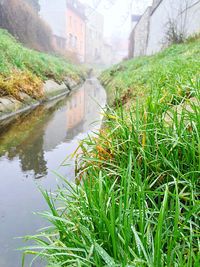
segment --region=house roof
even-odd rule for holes
[[[133,14],[131,17],[131,21],[134,22],[138,22],[140,19],[142,15]]]
[[[84,20],[86,20],[85,10],[85,6],[77,0],[66,0],[66,2],[67,8],[71,9],[74,12]]]
[[[148,12],[151,14],[151,12],[152,6],[148,6],[144,13],[141,15],[137,22],[134,26],[131,32],[130,36],[131,36],[137,27],[144,15]],[[130,40],[130,37],[129,38]]]

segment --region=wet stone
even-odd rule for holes
[[[19,101],[9,97],[3,97],[5,98],[0,98],[0,112],[1,112],[14,111],[18,109],[21,105],[21,101],[20,103]]]
[[[0,110],[1,114],[5,109],[5,107],[1,102],[0,104]]]
[[[32,99],[30,96],[23,92],[20,92],[19,95],[20,99],[24,101],[31,101]]]
[[[59,84],[52,80],[47,80],[49,81],[46,81],[43,88],[45,93],[48,93],[46,94],[51,93],[57,91],[65,90],[66,89],[66,85],[64,83],[60,84]]]
[[[11,104],[13,103],[10,98],[0,98],[0,103],[5,106],[13,105]]]
[[[71,88],[77,85],[77,82],[72,79],[68,78],[67,77],[66,82],[70,87]]]

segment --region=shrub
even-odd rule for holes
[[[50,28],[46,24],[39,16],[36,10],[29,5],[26,1],[22,0],[7,0],[0,2],[0,27],[6,29],[17,39],[29,47],[37,50],[50,52],[54,50],[52,42],[52,34]]]

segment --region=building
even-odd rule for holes
[[[151,7],[148,7],[142,16],[138,17],[139,18],[135,25],[136,26],[134,26],[129,38],[129,58],[141,56],[146,55],[147,45],[148,39],[149,27],[150,19]]]
[[[40,11],[40,15],[47,23],[51,27],[53,35],[53,39],[54,43],[56,49],[62,52],[70,52],[76,55],[80,62],[84,62],[85,58],[85,23],[84,6],[77,0],[61,0],[57,1],[53,0],[39,0],[41,8]]]
[[[86,6],[86,15],[87,19],[86,24],[86,63],[91,64],[97,64],[102,63],[103,43],[104,22],[104,17],[99,13],[95,10],[88,6]]]
[[[113,59],[113,48],[104,41],[104,17],[94,9],[87,5],[83,4],[77,0],[61,0],[57,1],[53,0],[39,0],[41,8],[40,15],[52,29],[54,43],[56,50],[66,54],[74,60],[78,59],[81,63],[85,62],[89,64],[109,66],[114,62]],[[126,48],[122,47],[121,42],[117,42],[116,55],[118,55],[117,62],[122,58],[127,56]]]
[[[134,14],[131,16],[131,29],[133,29],[138,21],[140,20],[141,16],[142,15],[138,15]]]
[[[123,60],[128,58],[128,46],[129,44],[128,39],[126,35],[121,35],[123,36],[115,36],[111,39],[110,43],[112,44],[113,50],[113,63],[118,63]]]
[[[67,38],[66,20],[66,16],[65,12],[66,8],[66,0],[60,0],[56,2],[54,1],[56,0],[39,0],[40,6],[40,15],[52,29],[54,46],[59,50],[66,50],[67,44],[66,40],[67,42],[66,36]]]
[[[66,10],[66,18],[67,38],[67,47],[68,51],[69,51],[76,54],[81,63],[85,61],[85,32],[86,24],[85,9],[84,5],[79,2],[80,1],[72,0],[66,0],[67,7]]]
[[[102,65],[106,66],[107,67],[111,66],[113,64],[114,60],[114,53],[112,45],[109,44],[105,42],[103,43],[102,52]]]

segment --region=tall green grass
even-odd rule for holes
[[[21,101],[20,93],[23,92],[27,94],[33,98],[38,98],[40,99],[44,96],[43,87],[42,85],[45,80],[52,79],[59,83],[63,81],[67,78],[71,79],[77,83],[80,83],[86,76],[86,70],[82,67],[75,65],[71,63],[65,59],[59,56],[42,53],[29,49],[25,47],[21,44],[10,34],[6,30],[0,29],[0,97],[11,96]]]
[[[120,95],[126,94],[130,90],[132,94],[129,96],[132,102],[137,97],[139,97],[141,103],[150,95],[152,87],[156,91],[157,89],[162,90],[162,96],[170,102],[174,103],[174,99],[171,99],[171,95],[175,94],[178,99],[182,97],[187,96],[190,91],[190,89],[196,81],[196,77],[200,76],[200,38],[198,37],[190,42],[179,45],[174,45],[157,54],[152,56],[135,58],[135,59],[123,62],[102,73],[101,80],[107,90],[109,103],[111,105],[115,96],[115,92],[117,89]]]
[[[6,30],[0,29],[0,74],[7,77],[14,71],[26,71],[31,73],[39,77],[43,80],[49,79],[54,79],[58,81],[62,81],[66,77],[70,77],[75,80],[79,80],[81,75],[85,75],[84,70],[72,64],[68,61],[61,57],[39,52],[34,50],[29,49],[25,47],[21,44],[10,34]]]
[[[200,181],[200,144],[199,87],[200,83],[198,81],[193,88],[193,94],[198,101],[198,105],[190,103],[192,111],[182,110],[181,114],[161,100],[162,90],[154,90],[143,105],[138,104],[129,114],[119,105],[115,110],[109,109],[105,114],[105,127],[94,137],[90,137],[81,143],[82,153],[81,157],[77,164],[77,178],[81,185],[70,185],[63,177],[63,187],[59,187],[55,194],[42,192],[49,206],[49,211],[42,214],[49,222],[51,226],[37,235],[26,238],[35,242],[35,246],[25,249],[23,263],[27,254],[33,254],[46,260],[50,266],[103,266],[160,267],[164,266],[191,267],[200,267]],[[171,117],[170,123],[166,121],[166,114],[170,111]]]

